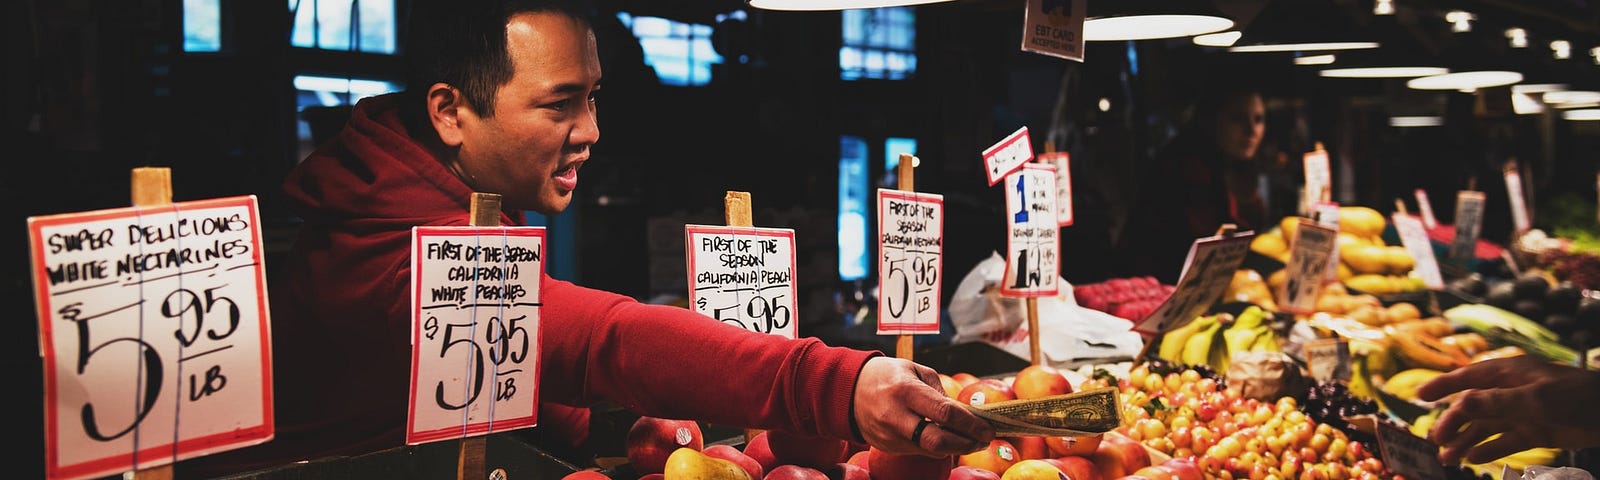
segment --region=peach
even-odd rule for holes
[[[1141,443],[1121,435],[1106,435],[1090,458],[1100,470],[1103,478],[1108,479],[1115,479],[1130,475],[1142,468],[1151,465],[1149,453]]]
[[[819,470],[802,466],[789,464],[787,465],[781,465],[769,472],[762,480],[828,480],[827,476]]]
[[[1022,459],[1013,444],[1005,439],[998,438],[991,441],[989,445],[983,449],[963,455],[958,457],[958,466],[970,466],[984,469],[999,474],[1003,472]]]
[[[955,466],[956,456],[932,457],[916,454],[897,454],[885,452],[876,448],[870,448],[868,461],[870,474],[874,480],[946,480]]]
[[[640,475],[662,472],[669,456],[679,448],[687,447],[698,451],[703,449],[703,436],[698,423],[693,420],[671,419],[648,416],[640,416],[630,428],[624,439],[625,454],[631,467]]]
[[[1040,459],[1022,460],[1001,475],[1001,480],[1060,480],[1063,474],[1060,470],[1050,463]]]
[[[610,477],[593,470],[583,470],[574,472],[562,477],[561,480],[610,480]]]
[[[956,381],[963,388],[980,380],[980,378],[967,372],[959,372],[951,375],[952,379]]]
[[[1094,436],[1076,437],[1054,436],[1044,438],[1052,456],[1060,457],[1072,455],[1079,456],[1087,456],[1092,455],[1102,441],[1104,434],[1092,435]]]
[[[742,451],[730,445],[722,444],[718,444],[703,448],[702,453],[714,458],[720,458],[734,463],[750,474],[752,479],[759,479],[763,478],[765,471],[763,466],[757,461]]]
[[[869,468],[869,452],[866,450],[862,450],[851,455],[846,463],[857,465],[863,468]]]
[[[838,463],[823,471],[829,480],[871,480],[870,472],[865,466],[848,463]]]
[[[1140,468],[1131,474],[1133,476],[1140,476],[1148,478],[1152,480],[1176,480],[1176,473],[1164,466],[1158,465],[1152,465]]]
[[[972,466],[959,466],[951,470],[948,480],[1000,480],[1000,474],[988,470]]]
[[[803,436],[782,430],[768,430],[767,435],[768,447],[779,464],[791,464],[820,470],[847,459],[848,441],[841,439]]]
[[[763,431],[748,440],[743,450],[744,453],[757,461],[762,467],[764,472],[769,472],[774,468],[780,464],[771,451],[768,439],[769,437],[769,431]]]
[[[1058,468],[1072,480],[1105,480],[1098,467],[1086,456],[1064,456],[1053,459]]]
[[[1175,457],[1160,464],[1172,471],[1176,480],[1203,480],[1204,475],[1197,462],[1194,457]]]
[[[941,381],[941,385],[948,398],[956,398],[964,386],[962,385],[951,376],[940,373],[939,377]]]
[[[1013,444],[1018,452],[1020,460],[1035,459],[1043,459],[1052,457],[1045,437],[1041,436],[1024,436],[1020,437],[1001,437]]]
[[[996,379],[982,379],[964,387],[956,398],[959,402],[971,405],[981,405],[1009,400],[1013,400],[1017,398],[1012,387]]]
[[[1035,364],[1024,368],[1018,372],[1012,384],[1015,396],[1020,399],[1030,399],[1070,393],[1074,391],[1070,381],[1056,369],[1047,365]]]

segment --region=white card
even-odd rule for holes
[[[463,227],[414,227],[412,239],[412,365],[407,440],[408,445],[493,433],[534,426],[537,422],[542,257],[545,250],[544,227]]]
[[[943,219],[943,196],[880,188],[878,192],[879,244],[879,281],[877,333],[881,335],[896,334],[938,334],[939,327],[942,275]]]
[[[695,311],[718,320],[757,332],[797,338],[798,300],[795,255],[795,238],[793,229],[695,225],[685,225],[690,305]]]
[[[1008,176],[1005,181],[1007,226],[1008,230],[1007,265],[1000,289],[1002,295],[1014,297],[1039,297],[1056,295],[1059,289],[1060,257],[1059,227],[1055,215],[1055,166],[1038,163],[1028,163],[1021,169]]]
[[[256,197],[246,196],[28,218],[30,250],[44,373],[46,475],[51,478],[89,478],[148,468],[268,441],[273,437],[270,330],[261,230]]]

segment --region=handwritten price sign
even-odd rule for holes
[[[1486,197],[1484,192],[1465,190],[1458,192],[1455,219],[1455,234],[1449,252],[1450,258],[1459,264],[1465,264],[1475,258],[1476,244],[1481,231],[1485,207]]]
[[[1033,152],[1027,127],[1023,126],[1018,130],[982,152],[988,184],[992,186],[1033,159]]]
[[[1418,273],[1424,281],[1425,286],[1430,289],[1443,289],[1445,285],[1435,256],[1431,241],[1427,234],[1424,226],[1417,218],[1402,214],[1397,212],[1391,216],[1393,224],[1396,228],[1402,244],[1415,260],[1414,271]]]
[[[939,334],[939,303],[941,298],[943,225],[942,196],[935,194],[921,194],[896,190],[879,189],[878,194],[879,224],[879,277],[878,334]]]
[[[1281,298],[1285,299],[1283,307],[1287,311],[1306,314],[1314,312],[1315,301],[1320,292],[1329,267],[1329,259],[1334,255],[1337,231],[1302,218],[1296,234],[1293,250],[1287,265],[1287,278]]]
[[[1060,263],[1059,226],[1056,219],[1056,186],[1054,165],[1028,163],[1021,169],[1007,176],[1005,181],[1008,219],[1008,247],[1007,266],[1001,288],[1002,295],[1016,297],[1037,297],[1057,295]]]
[[[265,442],[273,437],[270,334],[257,199],[248,196],[28,218],[30,250],[44,369],[47,477],[54,478],[87,478],[164,465],[180,460]]]
[[[1186,324],[1209,309],[1225,290],[1249,249],[1249,244],[1255,235],[1248,232],[1227,237],[1217,236],[1198,239],[1192,244],[1175,290],[1154,312],[1136,325],[1134,330],[1148,336],[1158,335]]]
[[[1039,155],[1041,162],[1056,166],[1056,215],[1058,225],[1063,227],[1073,225],[1075,218],[1072,196],[1072,187],[1070,163],[1070,155],[1066,152],[1053,152]]]
[[[794,230],[753,227],[686,225],[686,246],[688,250],[689,297],[693,310],[718,320],[758,332],[797,338],[797,289],[795,275]]]
[[[413,350],[407,444],[416,444],[492,433],[533,426],[537,422],[540,283],[545,230],[541,227],[416,227],[412,237],[412,338]]]

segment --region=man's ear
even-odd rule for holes
[[[430,123],[438,135],[442,143],[448,146],[455,147],[460,146],[463,140],[461,129],[461,115],[469,114],[470,107],[466,105],[465,98],[458,89],[444,83],[435,83],[427,89],[426,98],[427,115]]]

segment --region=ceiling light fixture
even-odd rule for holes
[[[1506,29],[1504,33],[1509,42],[1509,45],[1513,48],[1526,48],[1528,45],[1527,33],[1525,29],[1514,27]]]
[[[1230,52],[1243,53],[1288,52],[1305,51],[1329,51],[1367,49],[1377,48],[1381,45],[1377,42],[1363,42],[1353,41],[1351,42],[1317,42],[1270,44],[1236,46],[1228,48]]]
[[[946,2],[952,0],[748,0],[748,4],[752,7],[769,10],[792,11],[828,11],[908,6]]]
[[[1319,72],[1319,76],[1333,78],[1411,78],[1438,75],[1449,73],[1449,69],[1441,67],[1412,66],[1410,67],[1346,67],[1325,69]]]
[[[1336,59],[1335,55],[1331,54],[1323,54],[1319,55],[1312,55],[1295,57],[1293,61],[1295,65],[1326,65],[1334,63]]]
[[[1517,84],[1512,86],[1513,93],[1530,94],[1563,91],[1568,89],[1568,84],[1553,83],[1548,84]]]
[[[1560,105],[1565,104],[1575,104],[1600,103],[1600,91],[1571,90],[1569,91],[1552,91],[1544,93],[1543,100],[1547,103]]]
[[[1600,121],[1600,109],[1580,109],[1578,110],[1567,110],[1562,113],[1563,119],[1574,121]]]
[[[1231,46],[1241,38],[1242,32],[1234,30],[1201,35],[1193,37],[1192,41],[1195,45],[1214,47],[1227,47]]]
[[[1392,0],[1378,0],[1374,3],[1373,12],[1374,15],[1395,15],[1395,8]]]
[[[1549,44],[1549,48],[1551,49],[1553,58],[1560,60],[1568,60],[1571,56],[1571,43],[1565,40],[1552,40]]]
[[[1472,13],[1460,10],[1452,10],[1445,15],[1445,20],[1452,24],[1451,31],[1455,33],[1465,33],[1471,31],[1471,22],[1476,20],[1476,16]]]
[[[1233,27],[1234,21],[1220,16],[1173,14],[1154,14],[1090,18],[1085,21],[1083,27],[1083,37],[1085,41],[1116,41],[1176,38],[1219,32]]]
[[[1545,109],[1543,103],[1533,97],[1532,94],[1517,92],[1514,89],[1511,96],[1513,111],[1517,114],[1522,115],[1537,114],[1542,113]]]
[[[1438,116],[1392,116],[1389,120],[1390,126],[1403,128],[1408,127],[1434,127],[1443,125],[1442,117]]]
[[[1407,87],[1420,90],[1448,90],[1471,91],[1482,88],[1510,85],[1520,82],[1524,77],[1521,73],[1512,71],[1494,70],[1459,72],[1415,78],[1407,81]]]

